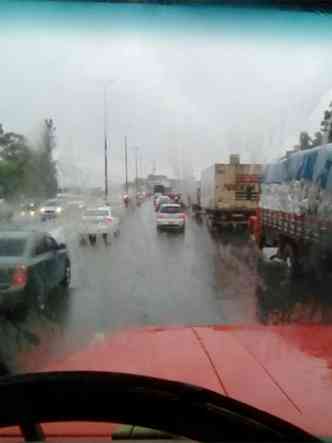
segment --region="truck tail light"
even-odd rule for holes
[[[24,288],[27,283],[28,278],[28,274],[26,266],[20,265],[15,268],[15,269],[12,275],[12,287],[17,288]]]

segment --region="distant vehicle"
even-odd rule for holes
[[[128,207],[129,203],[129,197],[128,193],[125,193],[122,198],[123,200],[123,204],[124,202],[125,207]]]
[[[170,203],[171,201],[171,200],[168,196],[162,195],[156,200],[155,206],[155,210],[158,211],[159,211],[161,205],[165,203]]]
[[[20,216],[25,217],[33,217],[37,216],[38,212],[38,204],[34,202],[28,202],[30,203],[25,203],[20,206]]]
[[[197,186],[195,190],[188,195],[188,205],[189,203],[191,207],[194,214],[199,216],[200,218],[202,211],[200,194],[201,194],[200,186]]]
[[[141,192],[138,192],[136,195],[136,201],[137,201],[141,203],[144,201],[145,197],[145,193]]]
[[[69,208],[71,208],[81,210],[85,208],[85,202],[82,200],[71,200],[67,202],[68,209]]]
[[[213,229],[220,227],[235,227],[242,226],[247,228],[249,217],[255,215],[258,204],[260,192],[260,183],[263,171],[262,165],[258,164],[241,164],[240,159],[238,155],[230,155],[230,164],[215,164],[203,171],[201,175],[200,202],[202,208],[206,214],[209,227]]]
[[[182,195],[181,193],[177,193],[173,192],[173,193],[170,194],[172,195],[169,195],[172,201],[175,203],[181,204],[183,206],[184,204],[182,199]]]
[[[41,220],[44,221],[57,218],[58,217],[62,215],[64,211],[64,204],[60,201],[57,199],[50,199],[46,201],[41,205],[40,210]]]
[[[17,230],[5,230],[0,232],[0,311],[5,311],[29,307],[33,302],[41,311],[45,308],[49,291],[58,286],[69,287],[71,276],[71,264],[65,243],[59,243],[49,234],[35,231]]]
[[[156,224],[159,231],[163,229],[175,229],[183,231],[185,230],[185,223],[186,217],[181,205],[172,203],[164,203],[160,208],[157,214],[156,219]]]
[[[154,185],[153,189],[153,193],[156,194],[156,193],[163,194],[165,193],[165,186],[161,184],[158,184]]]
[[[85,245],[89,241],[90,245],[95,245],[98,237],[101,237],[106,245],[110,243],[112,236],[118,236],[120,233],[119,222],[119,218],[113,216],[111,207],[107,206],[101,206],[103,207],[93,208],[87,209],[84,213],[82,217],[82,223],[80,229],[79,236],[81,245]]]
[[[162,194],[160,193],[156,193],[154,194],[153,195],[153,203],[155,207],[157,203],[157,201]]]

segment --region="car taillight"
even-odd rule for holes
[[[177,217],[182,219],[185,220],[186,218],[185,214],[183,213],[180,214],[179,213]]]
[[[106,223],[111,224],[113,220],[112,217],[108,216],[110,217],[106,217]]]
[[[12,287],[17,288],[23,288],[27,284],[28,276],[27,269],[25,266],[21,265],[22,266],[17,266],[12,275]]]
[[[163,214],[158,213],[158,218],[166,218],[166,216],[167,215]]]

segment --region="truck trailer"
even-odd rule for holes
[[[260,184],[263,168],[261,164],[241,164],[239,156],[235,155],[231,155],[229,164],[223,163],[215,164],[201,172],[200,201],[201,208],[207,216],[208,224],[212,229],[217,228],[247,226],[249,217],[255,215],[260,195]]]
[[[276,257],[287,262],[292,275],[297,275],[312,271],[317,275],[324,275],[328,269],[332,270],[332,143],[304,151],[289,153],[284,157],[266,166],[262,182],[262,191],[256,216],[252,218],[250,224],[252,234],[260,248],[271,246],[277,248]]]

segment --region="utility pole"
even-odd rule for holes
[[[106,89],[106,84],[104,87],[104,178],[105,184],[104,182],[105,190],[105,202],[107,202],[108,198],[108,155],[107,134],[107,110]]]
[[[125,154],[125,186],[126,194],[128,195],[129,190],[128,187],[128,165],[127,148],[127,137],[126,135],[124,140]]]
[[[135,163],[136,177],[136,181],[135,185],[136,195],[137,197],[138,187],[138,147],[136,147],[135,150]]]
[[[143,164],[142,153],[139,158],[139,174],[141,177],[142,178],[144,177],[143,166]]]

